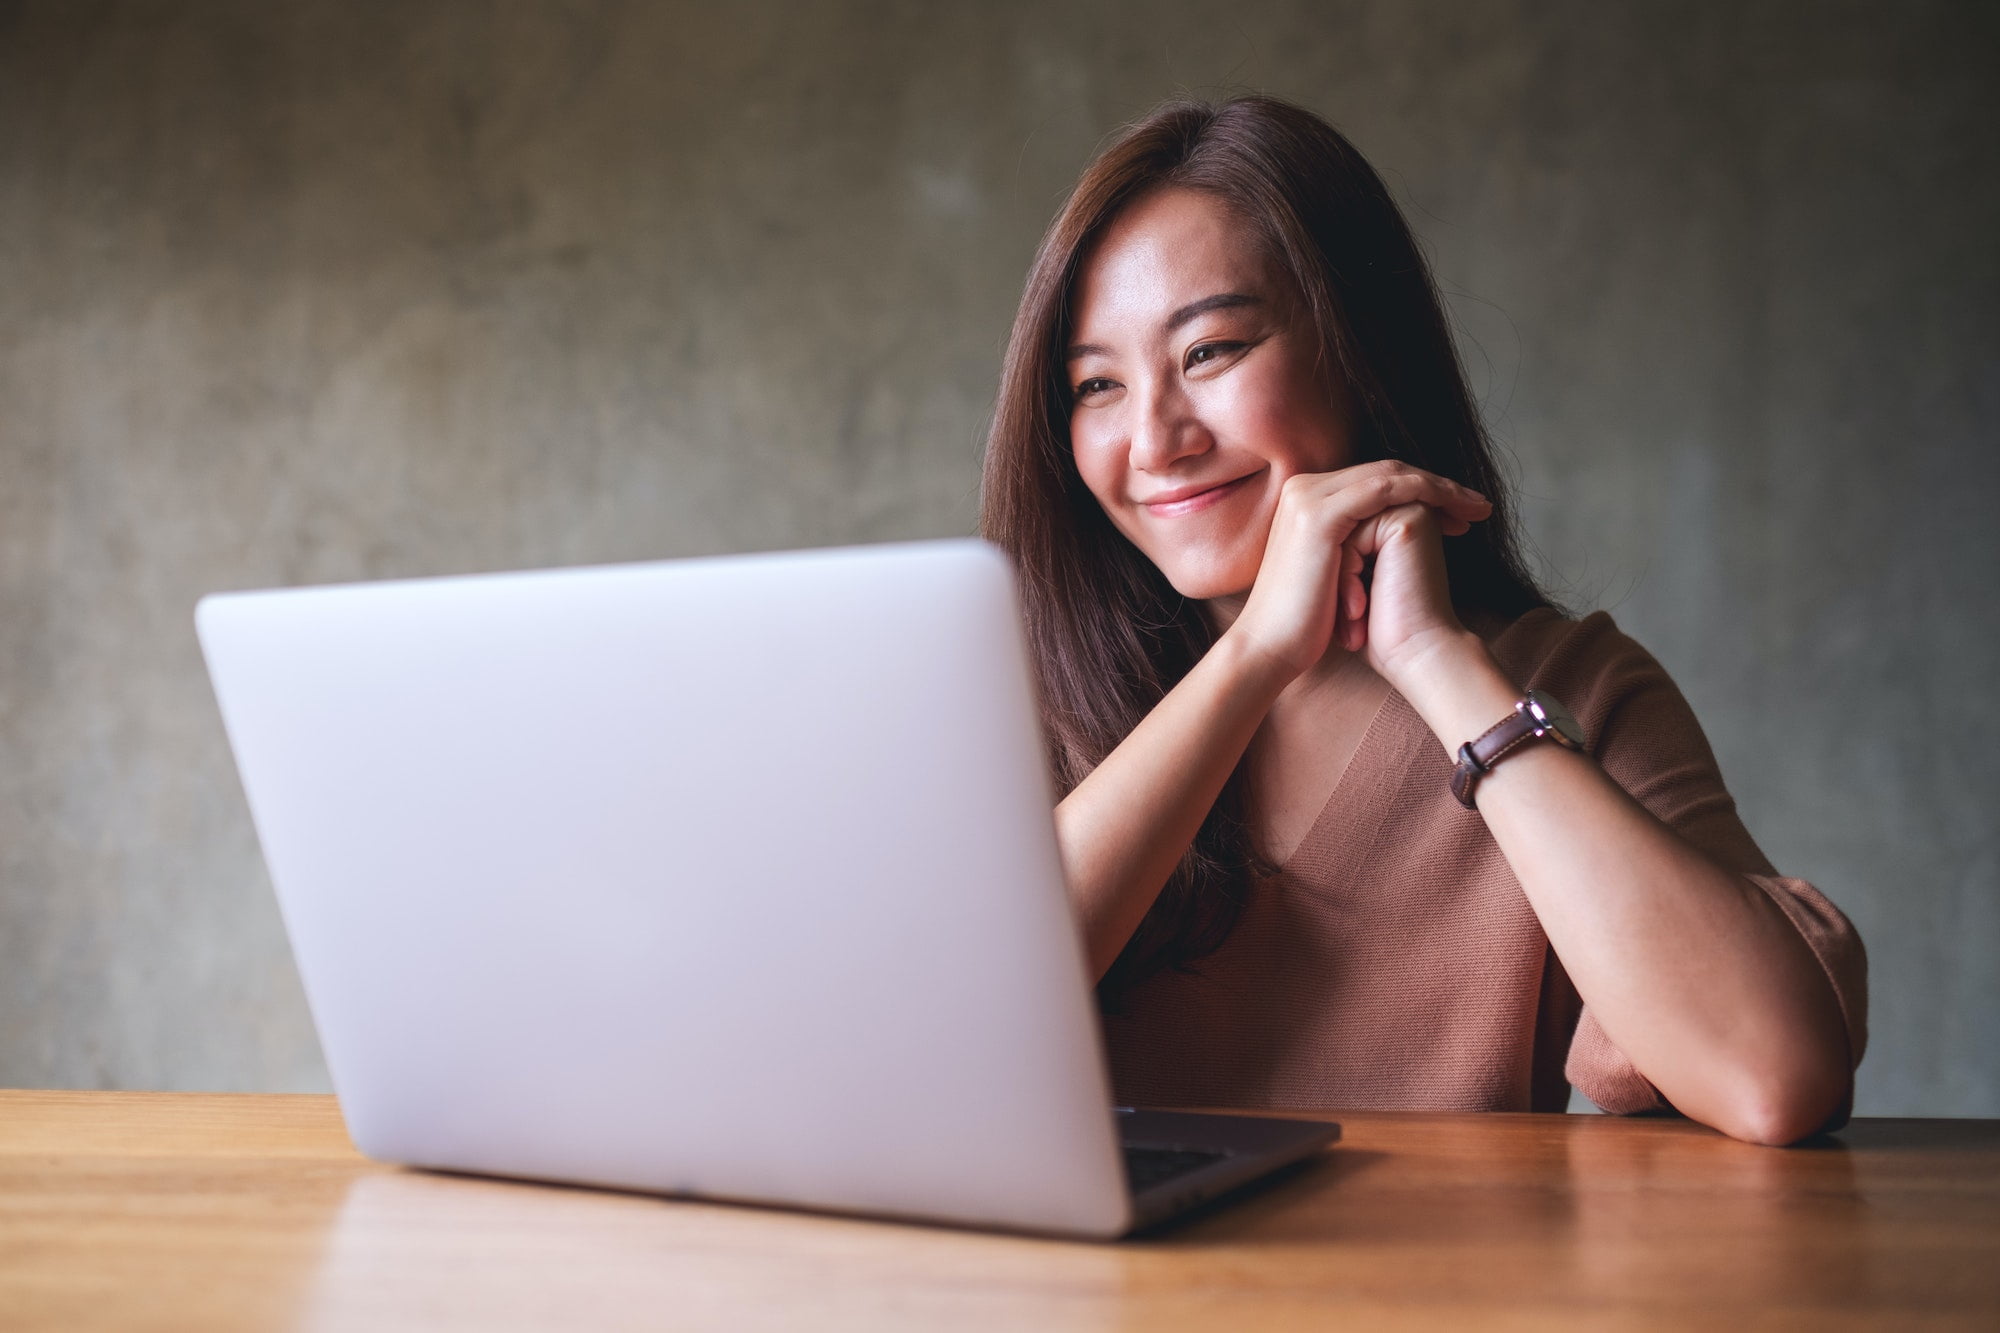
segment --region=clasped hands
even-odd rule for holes
[[[1434,646],[1462,642],[1467,633],[1451,604],[1441,539],[1462,534],[1491,514],[1492,505],[1482,494],[1447,479],[1391,459],[1320,473],[1294,475],[1284,482],[1258,574],[1242,610],[1227,632],[1289,679],[1318,665],[1333,645],[1361,654],[1374,671],[1395,686]]]

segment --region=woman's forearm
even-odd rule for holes
[[[1850,1080],[1845,1029],[1833,990],[1807,943],[1776,903],[1750,880],[1715,863],[1647,812],[1587,757],[1539,743],[1513,753],[1479,782],[1477,805],[1573,981],[1614,1043],[1677,1109],[1739,1138],[1784,1143],[1810,1133],[1832,1113]],[[1399,687],[1450,751],[1504,717],[1520,694],[1477,641],[1446,643]]]
[[[1083,931],[1092,977],[1100,977],[1110,968],[1171,875],[1288,677],[1225,634],[1099,766],[1060,803],[1055,812],[1056,832],[1072,900]]]

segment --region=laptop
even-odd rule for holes
[[[339,1102],[354,1143],[370,1157],[417,1167],[1061,1235],[1107,1238],[1145,1229],[1320,1150],[1339,1136],[1333,1123],[1113,1108],[1092,992],[1054,841],[1050,785],[1009,562],[982,541],[950,541],[211,595],[196,610],[198,634]]]

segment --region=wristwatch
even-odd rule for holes
[[[1581,727],[1563,705],[1543,691],[1529,689],[1515,705],[1513,713],[1476,738],[1462,745],[1450,781],[1452,793],[1466,808],[1476,808],[1474,793],[1479,780],[1503,757],[1531,740],[1547,738],[1566,750],[1582,751],[1587,740]]]

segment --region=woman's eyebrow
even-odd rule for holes
[[[1170,316],[1165,325],[1166,330],[1171,332],[1201,315],[1215,310],[1236,308],[1262,304],[1261,297],[1245,293],[1231,292],[1212,295],[1180,307]]]
[[[1263,304],[1263,299],[1253,294],[1231,292],[1214,294],[1178,308],[1166,321],[1164,327],[1170,333],[1203,314],[1222,309],[1238,308]],[[1098,344],[1073,344],[1065,352],[1065,361],[1072,361],[1093,355],[1108,354],[1108,349]]]

